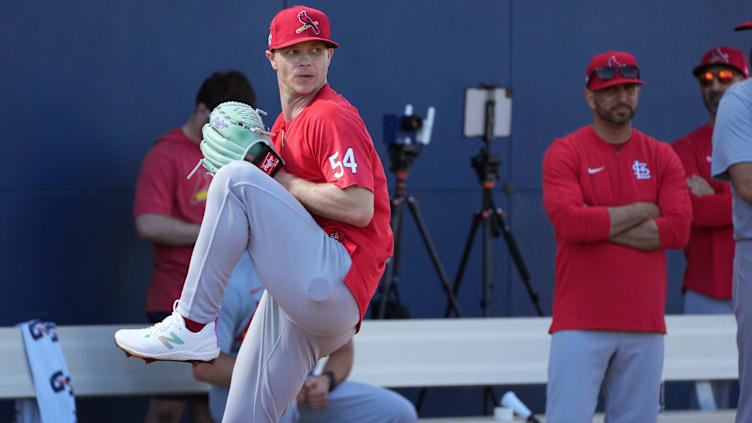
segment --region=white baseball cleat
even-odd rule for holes
[[[216,332],[215,320],[206,324],[200,332],[194,333],[187,329],[183,318],[176,310],[162,321],[150,327],[141,329],[121,329],[114,334],[115,344],[126,353],[126,356],[133,356],[144,359],[148,363],[156,360],[193,362],[195,366],[198,362],[213,362],[219,355],[218,338]]]

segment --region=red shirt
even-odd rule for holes
[[[680,249],[687,243],[691,218],[691,207],[682,165],[670,146],[634,130],[630,140],[618,148],[603,141],[589,125],[563,138],[555,140],[546,153],[543,162],[543,198],[546,211],[554,227],[557,246],[553,308],[552,332],[569,329],[582,330],[621,330],[665,333],[666,262],[664,248]],[[655,220],[658,227],[660,242],[659,251],[645,251],[608,242],[610,219],[607,207],[624,205],[639,201],[652,202],[659,206],[662,215]]]
[[[386,259],[391,256],[393,248],[393,238],[390,226],[390,208],[386,180],[382,163],[374,148],[371,138],[356,108],[326,84],[319,91],[311,102],[294,118],[287,123],[281,113],[272,129],[275,147],[285,162],[285,170],[295,176],[317,183],[333,183],[341,189],[356,185],[374,192],[374,216],[366,227],[360,228],[338,221],[314,215],[316,221],[326,233],[338,240],[347,248],[353,264],[344,281],[353,294],[363,317],[385,267]]]
[[[705,179],[716,194],[699,197],[690,193],[693,211],[693,219],[690,238],[684,251],[687,259],[687,264],[684,275],[683,290],[691,290],[718,299],[730,299],[731,295],[735,244],[733,237],[732,210],[732,196],[729,183],[713,180],[711,176],[712,146],[712,136],[713,128],[710,124],[706,124],[681,139],[674,142],[672,146],[683,164],[687,177],[697,175]]]
[[[211,176],[201,166],[190,180],[186,178],[203,156],[197,143],[187,138],[179,128],[175,128],[159,138],[144,158],[135,191],[134,216],[145,214],[163,214],[186,222],[200,224],[204,213]],[[172,311],[173,302],[180,297],[187,273],[194,245],[175,246],[156,243],[152,243],[154,250],[154,269],[148,291],[146,311]]]

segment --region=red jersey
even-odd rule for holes
[[[716,194],[699,197],[690,193],[693,211],[693,219],[690,238],[684,252],[687,260],[687,264],[684,275],[683,290],[691,290],[718,299],[730,299],[731,295],[735,244],[733,237],[732,210],[732,196],[729,183],[711,179],[712,145],[713,126],[706,124],[672,144],[683,165],[687,176],[697,175],[705,179]]]
[[[200,224],[204,213],[211,177],[201,166],[190,180],[187,176],[203,156],[197,143],[186,137],[180,128],[175,128],[159,138],[143,160],[135,191],[134,216],[145,214],[160,214],[169,216],[186,222]],[[154,269],[148,290],[146,312],[161,311],[172,312],[173,302],[180,297],[187,273],[194,245],[175,246],[157,243],[152,243],[154,251]]]
[[[344,280],[358,303],[362,319],[377,287],[387,259],[393,252],[393,238],[390,226],[390,206],[384,169],[365,126],[355,107],[325,84],[307,106],[295,117],[287,123],[281,113],[271,130],[276,150],[285,161],[285,170],[295,176],[316,183],[333,183],[341,189],[356,185],[374,192],[374,216],[366,227],[360,228],[342,222],[312,215],[326,233],[338,240],[347,248],[352,260],[352,265]]]
[[[557,246],[553,308],[552,332],[569,329],[580,330],[621,330],[665,333],[666,262],[664,248],[681,249],[687,242],[692,215],[683,167],[670,146],[634,130],[629,141],[621,146],[610,145],[600,138],[589,125],[563,138],[555,140],[546,152],[543,163],[543,198],[546,211],[554,227]],[[607,207],[624,205],[640,201],[656,203],[661,211],[661,216],[655,219],[659,232],[660,250],[645,251],[609,242],[610,219]]]

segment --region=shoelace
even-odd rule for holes
[[[150,335],[164,328],[167,330],[171,328],[177,329],[181,329],[180,321],[176,319],[182,319],[182,317],[177,311],[179,300],[175,300],[173,304],[173,311],[171,315],[166,318],[162,321],[155,324],[150,328],[149,333]]]

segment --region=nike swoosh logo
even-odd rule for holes
[[[712,162],[712,157],[710,156],[706,156],[706,160],[709,162]]]
[[[588,173],[590,174],[594,174],[599,172],[603,170],[604,170],[605,166],[602,166],[598,168],[589,168],[588,166]]]

